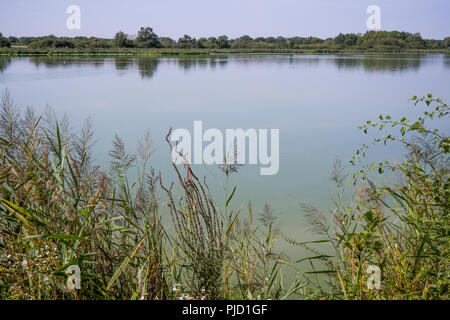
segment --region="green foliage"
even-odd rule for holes
[[[196,48],[197,46],[197,44],[196,40],[188,35],[184,35],[183,37],[179,39],[177,43],[177,47],[185,49],[189,49]]]
[[[351,162],[356,165],[374,144],[399,143],[409,153],[403,162],[369,163],[353,176],[353,184],[359,188],[349,203],[344,201],[347,176],[341,161],[336,161],[331,179],[336,183],[338,191],[331,217],[304,203],[302,209],[317,238],[304,243],[289,238],[276,226],[276,218],[268,203],[255,221],[251,203],[246,210],[232,208],[238,187],[229,188],[229,176],[238,173],[240,166],[229,162],[220,167],[225,176],[224,196],[219,202],[211,196],[206,180],[200,180],[186,163],[185,171],[173,166],[181,194],[173,191],[173,184],[167,186],[149,165],[152,153],[152,141],[148,132],[140,142],[136,153],[129,153],[123,140],[116,136],[113,141],[109,171],[96,166],[92,157],[93,131],[88,120],[79,133],[70,132],[67,118],[58,119],[51,110],[39,117],[29,108],[23,114],[6,91],[2,96],[0,116],[0,277],[0,299],[276,299],[291,298],[295,294],[310,299],[448,299],[449,273],[449,137],[438,130],[427,128],[431,120],[446,121],[449,115],[448,105],[429,94],[423,98],[412,97],[414,104],[427,106],[422,116],[413,121],[404,118],[394,121],[390,115],[380,115],[377,121],[369,121],[359,128],[366,133],[373,128],[390,132],[359,149]],[[294,263],[275,249],[281,237],[295,246],[304,249],[309,254]],[[68,290],[66,269],[77,264],[81,269],[81,290]],[[367,268],[373,264],[381,269],[381,290],[369,289]],[[308,263],[309,271],[298,272],[298,277],[285,287],[283,270]],[[165,223],[160,205],[159,186],[165,194],[171,222]],[[378,183],[376,176],[386,173],[395,173],[396,179],[388,184]],[[129,171],[137,171],[137,178],[130,181]]]
[[[0,33],[0,47],[10,47],[11,45],[11,44],[8,38],[3,37],[2,33]]]
[[[223,49],[270,50],[317,50],[321,53],[345,51],[354,52],[395,52],[409,50],[435,50],[446,51],[450,45],[450,38],[439,40],[424,39],[417,33],[413,33],[394,31],[369,31],[364,34],[340,34],[334,38],[321,39],[316,37],[258,37],[254,39],[247,35],[234,39],[230,39],[224,35],[217,37],[203,37],[196,39],[186,35],[177,40],[166,37],[158,37],[151,27],[141,27],[135,40],[131,40],[121,31],[117,32],[113,40],[92,37],[58,38],[53,35],[41,37],[14,37],[4,38],[0,37],[0,46],[7,46],[11,44],[18,46],[28,46],[35,49],[52,48],[92,49],[97,48],[137,48],[196,49]]]
[[[117,299],[138,297],[163,299],[168,296],[167,276],[164,272],[163,240],[154,185],[154,178],[146,167],[149,157],[149,139],[144,139],[138,159],[128,155],[119,139],[115,141],[112,157],[112,169],[109,175],[94,165],[90,150],[94,133],[88,121],[79,134],[75,135],[69,132],[67,119],[57,120],[52,111],[38,118],[30,108],[22,117],[7,92],[3,95],[0,132],[2,137],[0,175],[1,179],[0,196],[0,255],[4,261],[0,262],[2,277],[0,284],[0,297],[5,299]],[[65,270],[72,264],[80,265],[82,278],[81,291],[72,291],[67,288]],[[137,166],[139,175],[136,181],[129,183],[126,176],[130,166]]]
[[[51,110],[38,117],[29,107],[23,115],[6,91],[1,102],[0,123],[0,271],[0,299],[231,299],[284,298],[295,292],[297,287],[284,288],[281,266],[285,264],[273,250],[277,239],[272,229],[272,220],[269,215],[264,219],[265,231],[259,235],[252,222],[251,233],[238,222],[239,210],[230,210],[235,190],[226,196],[225,215],[210,195],[206,181],[200,181],[188,167],[185,173],[174,167],[182,193],[181,202],[171,187],[164,187],[161,176],[156,176],[149,163],[153,151],[151,137],[147,133],[139,143],[136,154],[128,152],[124,140],[114,137],[109,171],[96,166],[92,157],[93,133],[89,120],[78,134],[70,131],[67,119],[58,119]],[[77,264],[81,270],[81,290],[71,290],[66,286],[67,268]],[[167,195],[172,224],[164,223],[158,195],[158,184]],[[131,168],[137,172],[137,179],[129,180]]]
[[[217,40],[219,48],[224,49],[231,47],[227,36],[223,35],[219,37],[218,38]]]
[[[120,48],[126,47],[129,48],[134,46],[133,42],[126,37],[128,36],[121,31],[120,31],[116,33],[114,40],[114,46]]]
[[[148,27],[144,28],[145,27],[141,27],[141,28],[136,39],[136,42],[139,47],[148,48],[159,48],[161,47],[161,43],[157,35],[154,33],[152,28]]]
[[[28,44],[28,48],[33,49],[45,49],[49,48],[64,49],[73,49],[80,48],[84,49],[89,48],[108,48],[112,46],[109,40],[101,39],[93,37],[88,39],[84,37],[76,38],[57,38],[53,36],[48,36],[41,39],[36,39]]]
[[[402,163],[396,162],[392,164],[387,161],[365,165],[361,171],[354,175],[353,182],[360,187],[352,202],[345,204],[343,200],[344,194],[344,175],[338,165],[333,178],[339,190],[332,216],[333,220],[329,221],[317,210],[306,208],[307,217],[317,234],[325,237],[324,241],[328,242],[335,253],[333,258],[324,257],[315,248],[307,247],[310,251],[320,258],[318,264],[313,256],[309,258],[310,263],[330,271],[327,287],[323,287],[318,281],[310,280],[318,295],[330,298],[361,299],[448,299],[450,258],[449,253],[449,215],[450,210],[449,191],[449,137],[443,134],[437,129],[428,129],[426,124],[434,119],[448,120],[449,112],[448,106],[440,99],[436,99],[429,94],[421,98],[413,97],[412,101],[416,104],[422,103],[426,104],[426,110],[416,121],[410,121],[405,118],[395,121],[388,115],[380,115],[378,122],[369,121],[359,128],[366,133],[371,128],[377,128],[382,131],[388,127],[399,128],[399,136],[391,133],[375,139],[357,151],[352,164],[365,155],[370,146],[380,143],[398,142],[410,153]],[[368,279],[367,269],[371,264],[381,268],[381,289],[368,289],[367,283]],[[385,171],[393,172],[397,179],[389,184],[376,184],[371,176],[375,171],[382,175]]]

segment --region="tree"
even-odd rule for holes
[[[253,40],[250,36],[246,35],[240,37],[233,41],[232,48],[247,48],[251,47],[251,43]]]
[[[206,43],[206,48],[210,49],[214,49],[219,47],[219,45],[217,39],[214,37],[210,37]]]
[[[159,48],[161,47],[161,43],[158,37],[153,31],[154,30],[150,27],[141,27],[140,31],[138,33],[136,40],[141,47],[150,48]]]
[[[72,41],[65,39],[59,39],[54,42],[54,46],[57,48],[75,48],[75,46],[72,42]]]
[[[169,37],[161,37],[160,39],[161,47],[164,48],[173,48],[175,46],[176,42],[172,39]]]
[[[9,36],[8,39],[11,44],[15,44],[18,43],[19,39],[18,38],[13,36]]]
[[[344,45],[345,41],[345,35],[341,33],[339,35],[334,38],[335,43],[339,45]]]
[[[0,47],[10,47],[11,45],[8,39],[4,37],[3,36],[1,32],[0,34]]]
[[[128,39],[128,35],[127,35],[121,31],[117,32],[113,41],[114,45],[115,46],[120,48],[125,47],[133,47],[133,43],[132,41]]]
[[[229,48],[230,46],[230,44],[227,36],[223,35],[221,36],[217,39],[219,46],[219,48]]]
[[[204,49],[202,48],[207,48],[207,41],[209,41],[205,38],[203,37],[199,39],[198,38],[197,43],[198,47]]]
[[[356,45],[356,44],[358,40],[358,36],[355,34],[346,34],[345,37],[344,45],[347,47]]]
[[[115,46],[119,47],[125,47],[126,41],[127,41],[126,34],[125,35],[122,31],[118,31],[115,36],[114,41]]]
[[[442,44],[443,48],[450,48],[450,37],[446,37],[443,41]]]
[[[254,40],[248,35],[243,35],[245,36],[241,36],[241,37],[237,39],[240,41],[246,42]]]
[[[188,35],[184,35],[182,39],[181,37],[178,41],[178,43],[179,47],[189,49],[197,47],[197,43],[196,39],[191,37]]]

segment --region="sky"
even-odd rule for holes
[[[450,35],[450,0],[220,0],[40,0],[0,0],[0,32],[7,36],[37,36],[53,34],[57,36],[91,36],[112,38],[117,31],[122,31],[128,34],[136,34],[141,26],[151,26],[159,36],[168,36],[175,39],[187,34],[195,38],[226,35],[233,39],[246,34],[252,37],[265,36],[317,36],[322,38],[333,37],[340,33],[363,33],[367,31],[366,22],[369,16],[366,12],[368,5],[377,5],[381,10],[381,29],[414,32],[419,32],[425,38],[442,39]],[[69,16],[66,12],[69,5],[78,5],[81,11],[81,28],[77,30],[69,30],[65,24]]]

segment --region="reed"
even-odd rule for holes
[[[311,206],[304,206],[303,210],[315,233],[323,240],[315,241],[328,244],[333,255],[322,254],[312,243],[302,244],[289,239],[292,244],[308,248],[312,255],[302,260],[311,264],[315,271],[303,275],[309,281],[314,297],[331,299],[448,299],[449,279],[449,194],[449,137],[437,129],[427,128],[432,119],[448,120],[449,108],[441,99],[436,99],[430,94],[422,98],[412,97],[414,104],[425,104],[424,114],[413,122],[405,118],[395,121],[388,115],[380,115],[378,121],[369,121],[360,127],[365,133],[374,128],[382,132],[389,127],[389,131],[360,148],[351,162],[355,164],[365,157],[371,146],[378,144],[396,143],[401,145],[408,153],[402,162],[386,162],[365,164],[360,171],[353,175],[352,184],[356,189],[350,202],[343,201],[346,187],[346,177],[342,164],[337,161],[332,179],[336,183],[338,192],[334,200],[335,208],[328,216]],[[373,274],[369,272],[369,265],[380,269],[381,287],[373,290]],[[382,184],[377,176],[388,172],[396,178],[389,184]],[[320,273],[327,274],[326,283],[321,283],[311,276]],[[394,133],[398,127],[399,135]]]
[[[37,116],[30,107],[22,114],[6,90],[1,103],[0,196],[0,298],[8,299],[208,299],[264,297],[273,298],[280,296],[282,289],[273,290],[274,284],[264,292],[267,269],[273,258],[265,246],[258,248],[262,242],[260,238],[237,229],[239,211],[229,209],[233,194],[227,196],[226,215],[210,194],[206,180],[200,181],[188,165],[183,173],[177,166],[173,166],[178,178],[181,194],[172,191],[172,186],[166,187],[162,179],[149,165],[152,152],[152,141],[148,132],[140,142],[136,153],[128,152],[124,141],[118,136],[114,137],[109,166],[105,168],[96,165],[91,152],[94,142],[94,134],[89,119],[79,133],[71,132],[67,118],[60,118],[50,109],[43,115]],[[81,290],[72,290],[67,287],[67,270],[75,264],[81,268]],[[167,195],[171,221],[165,224],[160,204],[162,196],[159,191]],[[250,256],[249,249],[256,250],[265,263],[262,268],[257,259],[239,263],[240,256]],[[130,170],[137,171],[137,178],[130,181]],[[252,285],[245,278],[252,273]]]
[[[219,169],[225,181],[223,195],[211,195],[206,179],[199,179],[187,163],[182,167],[173,165],[176,181],[169,183],[149,165],[153,151],[151,135],[147,133],[140,142],[136,152],[129,152],[125,142],[118,135],[114,138],[108,167],[97,166],[92,156],[94,133],[89,119],[78,133],[70,130],[68,119],[58,117],[50,108],[43,115],[36,115],[31,107],[21,112],[6,90],[2,95],[0,115],[0,275],[0,299],[282,299],[298,297],[305,299],[448,299],[449,257],[449,138],[437,130],[427,128],[426,124],[433,118],[448,119],[448,105],[430,95],[413,101],[427,105],[424,115],[415,121],[392,120],[390,116],[381,116],[377,122],[369,121],[360,128],[365,132],[371,129],[399,128],[399,136],[386,134],[359,149],[352,163],[360,161],[371,145],[379,143],[399,143],[410,152],[402,163],[368,164],[353,176],[352,202],[344,201],[348,177],[342,162],[336,161],[331,179],[338,188],[331,213],[323,213],[306,203],[301,206],[316,238],[304,243],[287,237],[279,227],[273,209],[267,203],[262,212],[255,215],[252,205],[236,208],[234,201],[238,186],[229,187],[231,174],[239,174],[240,166],[235,162],[236,152]],[[311,254],[295,262],[276,249],[281,240],[307,250]],[[381,290],[369,289],[367,269],[372,264],[381,269]],[[67,271],[76,265],[81,269],[81,288],[75,291],[67,286]],[[373,174],[391,171],[398,179],[387,186],[379,183]],[[297,269],[297,275],[286,283],[285,273]],[[309,271],[300,272],[298,266],[308,262]],[[161,204],[167,198],[168,211],[166,215]],[[324,253],[317,246],[330,245]],[[175,146],[170,143],[167,137],[170,155]],[[138,176],[131,180],[130,169]]]

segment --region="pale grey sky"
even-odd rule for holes
[[[366,22],[368,16],[365,11],[369,5],[375,4],[381,8],[381,26],[383,30],[396,30],[414,32],[420,32],[424,38],[441,39],[450,35],[450,0],[444,0],[221,0],[101,0],[0,0],[0,32],[6,35],[31,36],[54,34],[58,36],[87,36],[112,37],[119,30],[135,35],[141,26],[151,26],[158,35],[177,38],[187,34],[195,37],[227,35],[232,38],[247,34],[253,37],[260,36],[318,36],[323,38],[335,36],[339,33],[362,32],[367,31]],[[66,29],[66,9],[71,4],[78,5],[81,9],[81,30],[73,30]]]

